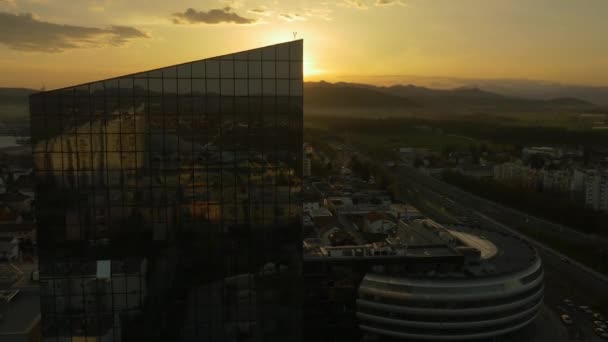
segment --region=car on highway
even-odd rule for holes
[[[595,321],[593,322],[596,328],[607,329],[608,329],[608,326],[602,321]]]
[[[596,334],[601,337],[605,339],[608,339],[608,331],[604,329],[600,328],[596,328],[595,331]]]
[[[573,320],[572,319],[569,315],[565,314],[562,314],[560,317],[563,323],[567,325],[571,325],[573,324]]]

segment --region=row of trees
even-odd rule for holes
[[[446,133],[460,135],[500,144],[523,146],[537,144],[581,146],[605,145],[608,138],[608,132],[600,130],[590,131],[565,129],[561,127],[538,126],[530,126],[511,123],[507,124],[499,120],[491,121],[484,121],[470,120],[463,118],[436,120],[417,118],[354,118],[332,117],[315,117],[309,119],[314,121],[319,125],[327,127],[328,131],[339,132],[348,132],[352,134],[368,134],[382,136],[389,136],[397,134],[403,134],[421,127],[432,127]]]

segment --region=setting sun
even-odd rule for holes
[[[305,79],[311,78],[312,77],[317,76],[323,73],[323,70],[319,68],[315,60],[309,54],[305,52],[304,54],[303,61],[303,75]]]

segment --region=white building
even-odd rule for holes
[[[518,163],[509,162],[494,166],[494,179],[498,181],[502,182],[506,181],[511,183],[514,182],[519,182],[523,185],[527,187],[534,187],[538,179],[539,175],[538,171],[522,164]]]
[[[543,183],[543,190],[548,191],[562,192],[566,192],[570,191],[572,187],[571,183],[573,182],[573,176],[571,170],[542,170],[541,173]]]
[[[585,206],[595,210],[608,211],[608,171],[597,171],[593,172],[587,173],[585,177]]]
[[[2,236],[0,239],[0,260],[14,261],[18,258],[19,250],[18,246],[19,246],[17,238],[10,236]]]
[[[585,181],[587,173],[591,172],[593,170],[589,170],[575,169],[573,173],[571,185],[571,191],[577,193],[584,193],[585,191]]]
[[[304,202],[303,205],[303,212],[306,213],[310,213],[316,210],[319,210],[320,206],[318,202]]]
[[[408,221],[416,219],[420,219],[424,217],[423,216],[418,209],[410,205],[406,204],[401,204],[395,203],[391,204],[387,213],[391,215],[398,220],[404,220]]]
[[[561,157],[561,152],[560,150],[553,147],[539,146],[541,147],[527,147],[523,148],[522,153],[522,158],[526,159],[527,158],[531,157],[533,155],[538,155],[551,158],[557,158]]]
[[[311,171],[312,163],[310,158],[303,158],[303,163],[302,161],[303,167],[303,177],[310,177],[311,175]]]

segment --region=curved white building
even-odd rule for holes
[[[378,267],[366,274],[358,288],[357,313],[360,329],[365,332],[387,337],[417,340],[471,340],[489,338],[517,331],[535,320],[543,304],[543,272],[540,259],[533,247],[516,237],[500,232],[460,227],[443,227],[425,219],[417,223],[418,227],[407,227],[414,236],[427,235],[423,240],[433,236],[447,242],[465,256],[462,270],[442,272],[440,265],[429,265],[422,270],[413,271],[388,269],[384,267]]]

